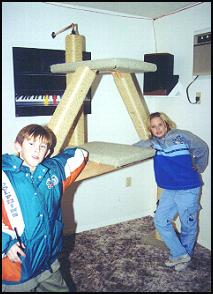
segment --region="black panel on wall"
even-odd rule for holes
[[[168,95],[173,88],[177,84],[179,77],[178,75],[173,75],[174,59],[174,55],[167,53],[155,53],[151,54],[145,54],[144,57],[144,61],[147,62],[156,64],[157,68],[157,72],[148,72],[144,73],[144,87],[143,89],[144,95]]]
[[[65,62],[65,50],[43,49],[33,48],[13,47],[14,82],[15,92],[15,102],[16,116],[33,116],[52,115],[56,108],[66,88],[66,74],[54,74],[50,72],[50,66],[53,64]],[[84,105],[84,113],[86,114],[91,113],[91,92],[89,89]],[[83,52],[83,60],[91,59],[91,52]]]

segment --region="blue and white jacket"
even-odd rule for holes
[[[188,131],[176,129],[172,129],[162,138],[154,137],[148,140],[142,140],[134,144],[134,146],[143,147],[153,147],[156,151],[154,158],[154,164],[155,178],[158,186],[164,189],[175,190],[193,189],[202,185],[202,181],[200,175],[205,169],[208,163],[208,157],[209,151],[208,146],[202,139]]]
[[[2,231],[2,280],[3,284],[12,285],[22,283],[31,279],[46,270],[51,270],[51,265],[57,258],[62,248],[62,233],[63,225],[62,221],[61,200],[62,194],[77,177],[83,169],[88,158],[88,152],[79,148],[68,148],[63,152],[51,158],[47,158],[40,164],[36,168],[32,175],[29,169],[18,156],[6,154],[2,155],[2,222],[4,225]],[[22,263],[11,262],[6,254],[13,244],[17,242],[14,227],[16,227],[23,243],[24,243],[26,248],[24,250],[26,257],[20,256]]]

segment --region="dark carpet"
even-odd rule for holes
[[[63,273],[70,286],[70,292],[211,292],[211,251],[198,244],[196,245],[194,256],[188,267],[183,271],[177,273],[174,269],[165,267],[164,262],[168,257],[168,251],[161,240],[156,239],[155,231],[152,216],[145,217],[79,233],[64,237],[64,247],[60,260],[62,264]]]

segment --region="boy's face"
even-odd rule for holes
[[[150,124],[151,133],[156,137],[161,138],[165,136],[167,132],[167,126],[165,122],[159,117],[155,117],[151,119]]]
[[[45,157],[47,157],[50,152],[50,151],[47,146],[47,143],[39,137],[34,138],[32,135],[31,137],[25,138],[22,144],[15,142],[15,147],[17,152],[18,152],[21,159],[24,160],[24,164],[28,166],[32,172],[33,171],[34,171],[37,165],[43,161]]]

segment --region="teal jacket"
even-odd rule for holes
[[[2,235],[2,252],[3,256],[2,260],[3,284],[17,284],[25,282],[46,270],[51,270],[51,265],[57,258],[62,248],[62,235],[63,225],[62,221],[61,200],[63,193],[66,189],[76,178],[80,173],[86,164],[88,153],[80,148],[69,148],[55,157],[45,159],[42,163],[37,166],[33,174],[31,174],[29,168],[23,165],[23,161],[15,155],[4,154],[2,157],[3,182],[2,183],[2,222],[4,223]],[[24,243],[26,248],[24,250],[26,257],[20,257],[23,263],[12,263],[6,255],[8,251],[17,240],[14,230],[14,226],[16,226],[22,242]]]

